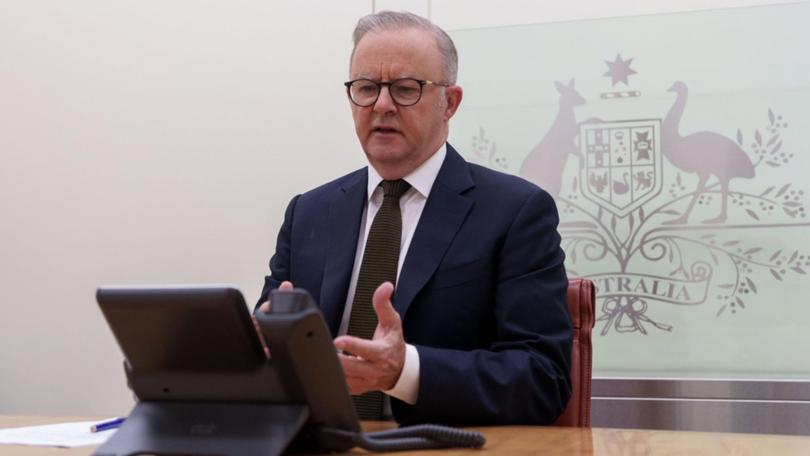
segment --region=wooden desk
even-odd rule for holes
[[[438,450],[389,453],[393,456],[446,456],[469,455],[487,456],[496,455],[623,455],[635,456],[640,455],[763,455],[774,456],[810,454],[810,437],[745,434],[613,429],[598,428],[594,429],[551,427],[510,426],[473,428],[485,434],[488,442],[483,450]],[[0,456],[18,456],[39,455],[86,456],[92,454],[94,447],[68,449],[22,446],[0,445]],[[93,417],[45,417],[0,415],[0,428],[96,419]],[[389,427],[382,423],[367,423],[363,426],[370,430]],[[353,450],[350,455],[369,454],[361,450]]]

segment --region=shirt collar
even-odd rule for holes
[[[443,143],[441,147],[429,158],[413,171],[403,178],[406,181],[418,192],[425,198],[428,197],[433,184],[437,177],[440,169],[446,156],[446,143]],[[373,166],[368,164],[368,190],[367,195],[370,200],[375,190],[383,180]]]

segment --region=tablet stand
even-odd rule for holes
[[[176,402],[158,402],[146,401],[137,404],[124,423],[108,441],[95,452],[93,456],[124,456],[140,454],[172,454],[255,456],[270,456],[281,455],[304,425],[309,414],[308,406],[302,405],[234,403]]]

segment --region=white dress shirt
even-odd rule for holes
[[[397,271],[397,281],[427,199],[446,155],[446,143],[439,150],[415,170],[403,178],[412,186],[399,199],[402,223],[402,236]],[[343,335],[347,333],[352,305],[367,238],[372,222],[380,207],[383,199],[383,188],[379,185],[383,179],[370,164],[368,170],[368,198],[361,222],[356,254],[343,316],[338,334]],[[410,404],[415,404],[418,395],[419,383],[419,359],[418,352],[414,346],[406,344],[405,360],[401,375],[393,388],[383,392]]]

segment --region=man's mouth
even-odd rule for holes
[[[381,127],[376,127],[372,130],[374,133],[389,134],[400,133],[397,129],[392,127],[380,126]]]

